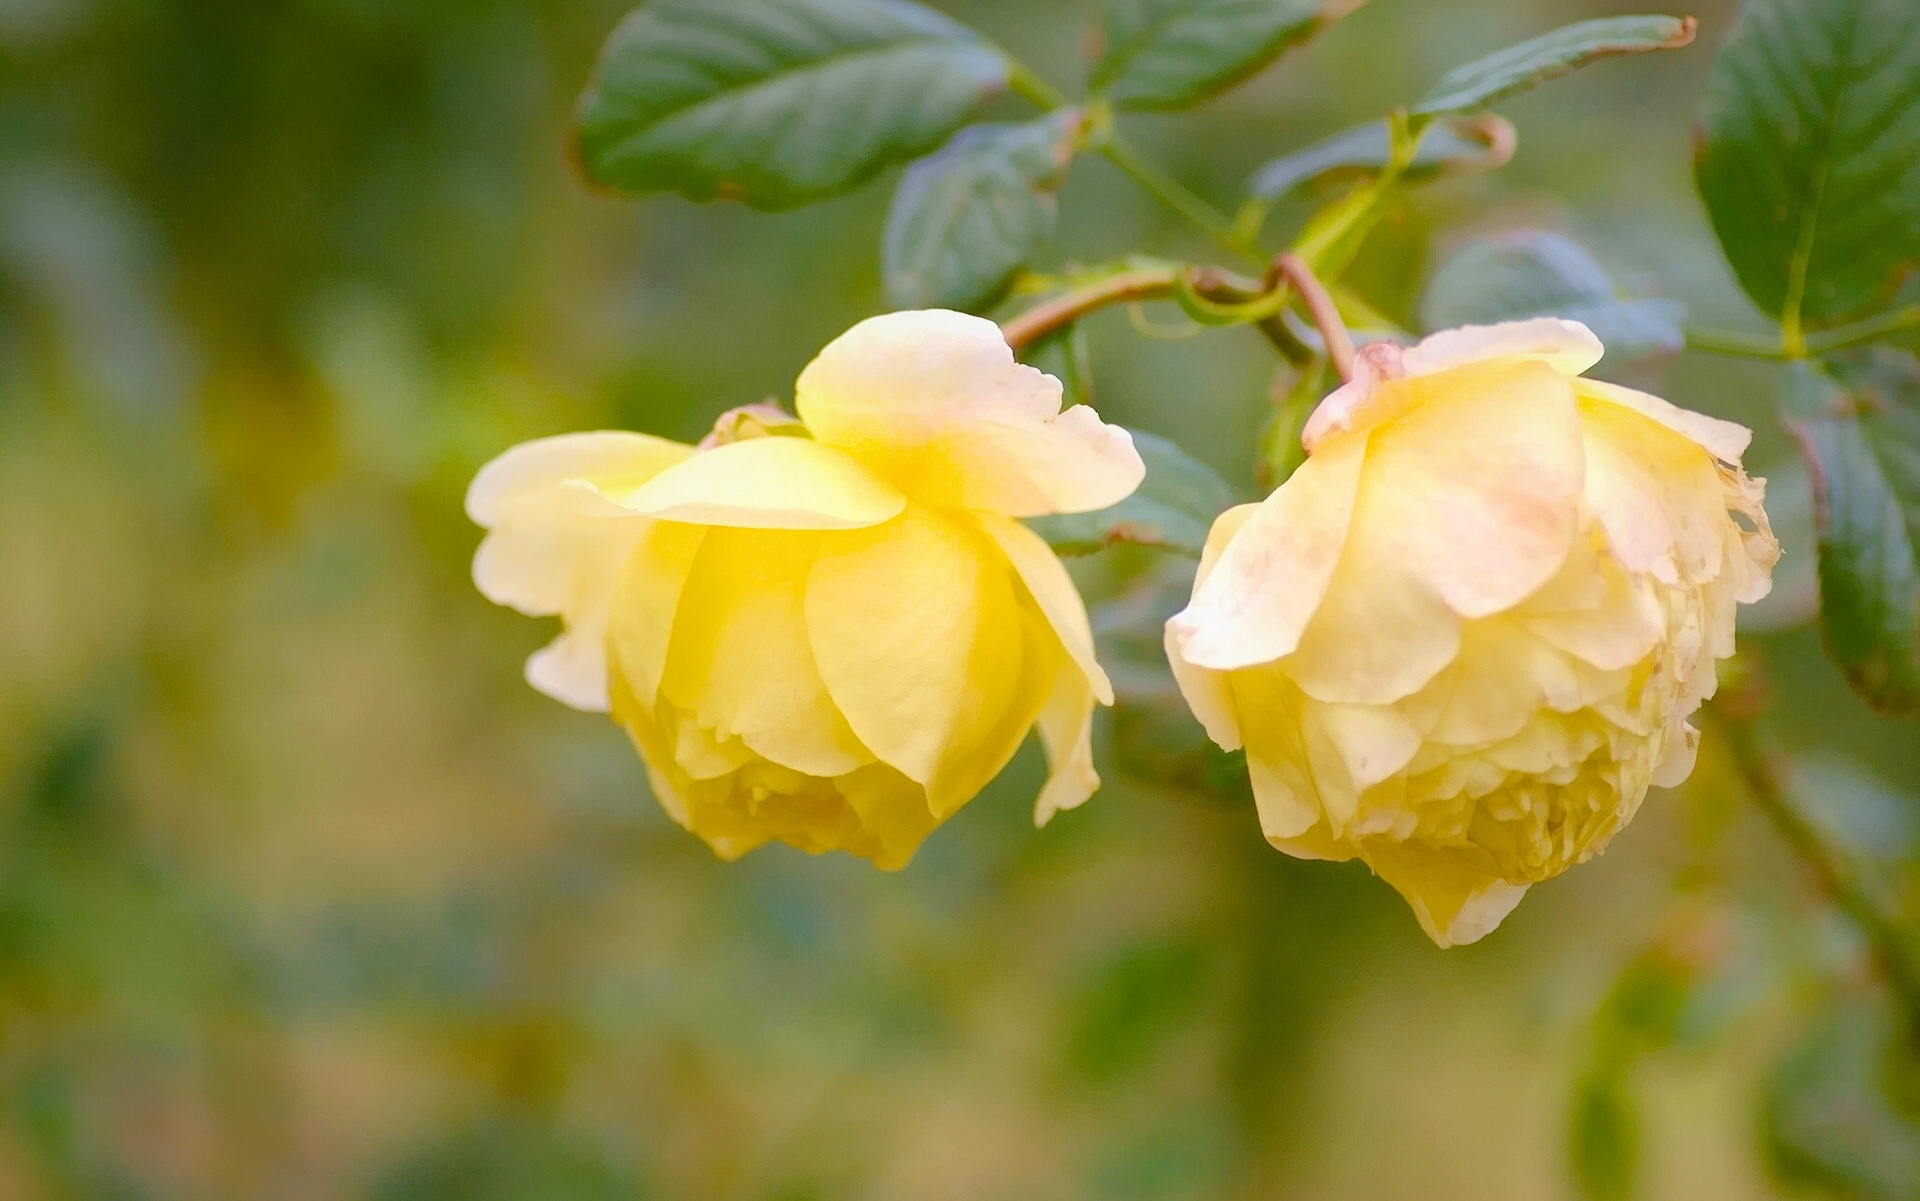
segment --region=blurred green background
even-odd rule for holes
[[[1603,860],[1542,887],[1484,944],[1441,953],[1364,867],[1293,862],[1266,847],[1243,793],[1152,780],[1160,748],[1198,739],[1140,653],[1136,716],[1102,727],[1107,787],[1089,806],[1033,831],[1034,747],[897,874],[772,846],[729,867],[660,814],[621,732],[533,693],[519,666],[553,631],[486,603],[469,584],[465,482],[510,443],[563,430],[620,426],[694,439],[723,408],[780,395],[819,345],[880,305],[879,242],[889,183],[786,216],[593,196],[566,165],[567,113],[623,0],[0,0],[0,1198],[631,1198],[801,1199],[1548,1198],[1578,1195],[1568,1151],[1604,1189],[1614,1109],[1638,1112],[1639,1197],[1772,1196],[1759,1144],[1762,1081],[1806,1009],[1860,975],[1859,952],[1740,799],[1711,744],[1685,795],[1656,794]],[[1508,169],[1426,189],[1375,239],[1354,281],[1408,322],[1431,270],[1471,236],[1527,226],[1571,233],[1637,290],[1680,298],[1714,326],[1753,325],[1692,194],[1688,134],[1702,78],[1734,5],[1705,0],[1695,49],[1599,66],[1508,105],[1521,150]],[[1190,117],[1129,119],[1129,129],[1189,184],[1226,205],[1259,162],[1413,98],[1448,67],[1570,20],[1636,10],[1613,0],[1376,0],[1301,53]],[[1100,405],[1109,418],[1171,436],[1252,494],[1251,457],[1273,358],[1248,330],[1148,340],[1111,312],[1094,329]],[[1920,779],[1911,728],[1872,717],[1799,627],[1767,635],[1786,743],[1826,764],[1839,792],[1897,789]],[[1091,260],[1138,248],[1205,258],[1208,250],[1104,163],[1085,159],[1064,191],[1058,257]],[[1078,86],[1090,2],[938,0],[1068,90]],[[1789,449],[1771,423],[1772,369],[1682,357],[1651,376],[1673,400],[1764,428],[1751,463],[1766,473]],[[1150,570],[1123,555],[1079,568],[1103,622],[1123,626]],[[1635,972],[1652,963],[1667,1010],[1641,1021]],[[1623,1084],[1576,1088],[1604,1059]]]

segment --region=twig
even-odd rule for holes
[[[1180,278],[1180,268],[1136,270],[1114,276],[1036,306],[1003,324],[1003,335],[1018,355],[1038,342],[1097,310],[1115,305],[1160,298],[1172,293]]]
[[[1291,252],[1283,252],[1274,258],[1273,271],[1297,292],[1312,321],[1321,334],[1330,361],[1343,382],[1352,379],[1355,352],[1351,339],[1333,299],[1303,259]]]

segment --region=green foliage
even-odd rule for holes
[[[1627,16],[1578,22],[1449,71],[1411,110],[1415,116],[1430,117],[1485,108],[1606,57],[1679,48],[1692,43],[1696,27],[1694,20],[1660,16]]]
[[[1861,694],[1884,711],[1906,713],[1920,712],[1920,433],[1920,362],[1905,353],[1884,349],[1851,370],[1850,389],[1816,366],[1800,362],[1789,369],[1783,408],[1802,446],[1814,482],[1820,559],[1821,621],[1827,649]]]
[[[517,1201],[536,1197],[544,1201],[641,1201],[649,1194],[606,1159],[604,1153],[590,1143],[532,1118],[515,1117],[481,1121],[434,1139],[382,1175],[369,1192],[370,1201]]]
[[[1068,110],[1029,123],[979,124],[964,129],[941,151],[912,165],[895,196],[884,236],[884,271],[888,301],[896,308],[946,308],[976,312],[999,300],[1014,277],[1052,237],[1057,211],[1056,194],[1064,179],[1084,122],[1079,112]]]
[[[1640,1159],[1641,1117],[1621,1073],[1596,1070],[1582,1077],[1576,1085],[1569,1130],[1569,1160],[1582,1194],[1590,1201],[1625,1201],[1632,1196]]]
[[[1319,185],[1373,174],[1388,166],[1392,158],[1392,140],[1389,124],[1381,120],[1349,129],[1267,163],[1256,173],[1248,189],[1251,199],[1272,203]],[[1492,149],[1485,133],[1460,122],[1436,125],[1421,141],[1404,176],[1409,183],[1422,183],[1453,171],[1467,169],[1486,162]]]
[[[1060,554],[1085,555],[1119,543],[1158,547],[1198,558],[1214,519],[1232,503],[1231,491],[1216,473],[1167,440],[1136,430],[1131,432],[1146,469],[1146,479],[1134,493],[1114,507],[1090,513],[1056,515],[1030,519],[1029,523]]]
[[[1828,323],[1889,300],[1900,279],[1920,258],[1920,7],[1903,0],[1753,0],[1714,60],[1705,98],[1697,181],[1722,245],[1748,295],[1791,329]]]
[[[1422,303],[1422,318],[1428,329],[1547,316],[1576,320],[1590,327],[1606,347],[1609,365],[1678,352],[1684,345],[1685,307],[1674,300],[1623,297],[1604,270],[1583,247],[1564,237],[1546,232],[1524,232],[1476,242],[1461,251],[1436,274]]]
[[[1200,102],[1257,72],[1288,48],[1304,41],[1358,5],[1363,0],[1105,0],[1105,51],[1092,74],[1093,91],[1122,107],[1157,109],[1181,108]]]
[[[1147,1060],[1172,1034],[1177,1023],[1194,1009],[1205,985],[1207,961],[1200,948],[1180,940],[1155,940],[1128,947],[1086,975],[1072,1010],[1072,1022],[1064,1052],[1064,1062],[1080,1077],[1093,1084],[1114,1084]]]
[[[864,182],[886,166],[933,150],[965,123],[985,97],[1005,87],[1008,68],[1001,56],[970,31],[933,11],[903,0],[660,0],[637,9],[609,39],[581,106],[578,129],[579,155],[590,179],[629,192],[674,191],[696,200],[736,199],[759,208],[782,209],[828,197]]]
[[[1762,1127],[1762,1147],[1776,1175],[1787,1184],[1852,1201],[1905,1201],[1920,1192],[1920,1131],[1888,1101],[1884,1086],[1891,1061],[1908,1053],[1883,1007],[1858,1001],[1843,1003],[1816,1015],[1771,1072],[1765,1087]]]

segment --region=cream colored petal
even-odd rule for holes
[[[995,323],[960,313],[931,310],[890,314],[864,321],[834,341],[803,371],[796,385],[796,411],[820,442],[849,453],[925,504],[979,509],[1014,517],[1098,510],[1130,495],[1144,477],[1144,467],[1125,429],[1105,424],[1085,405],[1062,411],[1060,381],[1017,362]]]
[[[1242,738],[1226,673],[1196,666],[1185,660],[1170,621],[1163,630],[1164,651],[1177,684],[1189,708],[1205,729],[1210,739],[1228,752],[1241,748]],[[1210,575],[1221,554],[1248,519],[1259,510],[1259,505],[1245,504],[1229,509],[1217,518],[1209,533],[1196,576],[1196,590]]]
[[[1059,640],[1062,647],[1086,679],[1099,703],[1110,706],[1114,700],[1110,680],[1097,660],[1092,632],[1084,602],[1067,570],[1042,537],[1017,521],[991,513],[974,513],[982,529],[1004,553]]]
[[[1401,387],[1394,382],[1443,373],[1474,364],[1505,365],[1536,361],[1571,379],[1598,363],[1605,351],[1595,336],[1581,323],[1546,318],[1486,326],[1469,326],[1434,334],[1406,351],[1390,343],[1373,343],[1360,350],[1353,380],[1333,392],[1318,406],[1303,429],[1303,444],[1311,451],[1338,433],[1363,430],[1400,415],[1419,402],[1421,393]]]
[[[1714,578],[1722,569],[1728,518],[1726,497],[1712,455],[1698,444],[1633,411],[1609,403],[1589,401],[1582,404],[1587,463],[1585,500],[1605,531],[1613,551],[1630,570],[1650,573],[1667,585],[1697,584]]]
[[[624,494],[693,453],[692,447],[651,436],[619,430],[567,434],[516,445],[480,468],[466,495],[466,511],[475,523],[489,529],[510,519],[527,505],[547,502],[552,492],[568,481],[580,481],[609,496]]]
[[[830,697],[812,653],[804,606],[805,584],[819,554],[823,535],[807,532],[709,528],[694,557],[677,608],[659,694],[693,715],[696,722],[720,741],[736,738],[758,755],[805,775],[831,777],[850,772],[876,758],[858,739]]]
[[[647,710],[653,707],[665,668],[674,624],[694,561],[710,527],[670,522],[649,521],[629,556],[615,596],[612,619],[608,624],[608,644],[634,700]]]
[[[1004,554],[973,527],[916,506],[909,506],[898,519],[873,529],[834,535],[825,543],[807,585],[806,623],[827,687],[861,741],[881,759],[922,785],[934,781],[952,747],[977,723],[999,718],[1005,706],[1019,702],[1019,651],[1025,635]]]
[[[1018,595],[1011,573],[988,570],[983,577],[975,638],[967,669],[967,685],[932,778],[926,786],[926,801],[936,818],[944,820],[976,796],[1010,761],[1044,712],[1061,674],[1079,674],[1038,608]]]
[[[1232,706],[1247,715],[1246,744],[1250,780],[1263,831],[1271,839],[1297,839],[1324,818],[1319,790],[1300,725],[1300,693],[1274,666],[1263,665],[1220,676],[1230,690]]]
[[[1591,399],[1619,406],[1638,413],[1695,442],[1726,464],[1737,465],[1751,442],[1753,432],[1744,426],[1678,407],[1657,396],[1600,381],[1583,379],[1575,385],[1582,399]]]
[[[1328,703],[1389,704],[1417,692],[1449,664],[1459,651],[1461,620],[1408,559],[1399,530],[1388,530],[1377,490],[1362,487],[1343,554],[1321,602],[1300,634],[1296,650],[1278,663],[1309,697]]]
[[[571,706],[588,711],[607,711],[606,626],[615,586],[628,554],[649,523],[622,511],[606,500],[606,491],[627,491],[691,453],[691,448],[639,434],[604,432],[560,436],[516,446],[481,468],[469,490],[466,505],[472,518],[490,530],[476,553],[473,568],[475,584],[486,598],[532,615],[561,615],[565,632],[527,661],[526,678],[535,688]]]
[[[1602,670],[1616,670],[1636,665],[1654,650],[1665,634],[1665,617],[1648,576],[1631,577],[1613,556],[1596,553],[1589,538],[1582,538],[1557,579],[1523,605],[1518,615],[1527,629],[1550,645]],[[1578,574],[1587,591],[1583,604],[1571,604],[1576,589],[1583,586],[1565,577]]]
[[[1418,843],[1369,842],[1362,850],[1362,858],[1408,901],[1422,927],[1439,947],[1446,948],[1473,943],[1493,931],[1516,906],[1527,892],[1527,885],[1509,883],[1479,868],[1459,853],[1432,848]]]
[[[1512,607],[1546,583],[1562,567],[1577,533],[1585,466],[1579,410],[1566,378],[1538,362],[1498,367],[1470,367],[1416,382],[1435,391],[1435,397],[1373,433],[1362,489],[1367,521],[1355,523],[1354,539],[1390,539],[1394,555],[1425,579],[1456,613],[1467,618],[1484,617]]]
[[[1400,704],[1405,717],[1431,741],[1459,747],[1479,746],[1508,738],[1522,730],[1537,711],[1548,707],[1554,691],[1564,690],[1552,649],[1514,622],[1498,619],[1470,623],[1464,628],[1458,656],[1424,688]]]
[[[1576,321],[1545,317],[1488,325],[1459,327],[1430,335],[1405,353],[1403,363],[1408,376],[1434,374],[1481,361],[1505,359],[1541,362],[1565,377],[1578,377],[1601,361],[1605,347],[1586,325]]]
[[[1676,721],[1669,726],[1663,756],[1653,769],[1651,782],[1654,786],[1666,788],[1678,787],[1690,777],[1696,763],[1700,736],[1698,729],[1683,721]]]
[[[1093,764],[1092,729],[1095,698],[1083,673],[1064,663],[1055,674],[1053,688],[1037,719],[1037,731],[1049,763],[1049,775],[1036,800],[1034,818],[1036,826],[1043,827],[1059,812],[1076,808],[1090,798],[1101,784]]]
[[[843,453],[801,437],[764,437],[722,445],[696,454],[616,500],[630,511],[665,520],[720,526],[798,530],[831,530],[869,527],[894,518],[907,503],[902,493]]]
[[[1315,720],[1340,753],[1348,776],[1357,788],[1363,791],[1386,780],[1406,767],[1423,743],[1420,732],[1393,707],[1383,706],[1309,703],[1303,711]]]
[[[1168,622],[1169,639],[1181,659],[1200,667],[1223,671],[1273,661],[1294,651],[1326,594],[1347,540],[1366,451],[1366,439],[1355,437],[1324,447],[1249,515],[1237,508],[1218,518],[1208,544],[1212,548],[1226,531],[1226,544],[1197,583],[1191,604]]]

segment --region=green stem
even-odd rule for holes
[[[1761,338],[1738,333],[1701,329],[1689,329],[1686,333],[1686,348],[1693,351],[1772,361],[1785,361],[1790,357],[1780,344]]]
[[[1006,55],[1008,67],[1008,86],[1011,91],[1041,108],[1050,111],[1066,106],[1066,99],[1048,83],[1023,64]]]
[[[1896,334],[1920,328],[1920,305],[1912,305],[1854,324],[1840,327],[1809,336],[1804,340],[1808,351],[1816,355],[1829,353]]]
[[[1744,690],[1737,687],[1717,706],[1727,729],[1733,757],[1747,783],[1752,802],[1819,881],[1826,892],[1869,941],[1911,1030],[1920,1037],[1920,957],[1898,904],[1855,861],[1798,808],[1793,797],[1793,768],[1787,757],[1764,741],[1756,723],[1758,705],[1749,704],[1739,695],[1744,691],[1749,699],[1760,687],[1749,684]]]
[[[1245,240],[1232,221],[1142,155],[1109,124],[1095,142],[1097,149],[1119,168],[1170,208],[1179,213],[1223,247],[1246,259],[1259,262],[1264,260],[1258,248]]]

